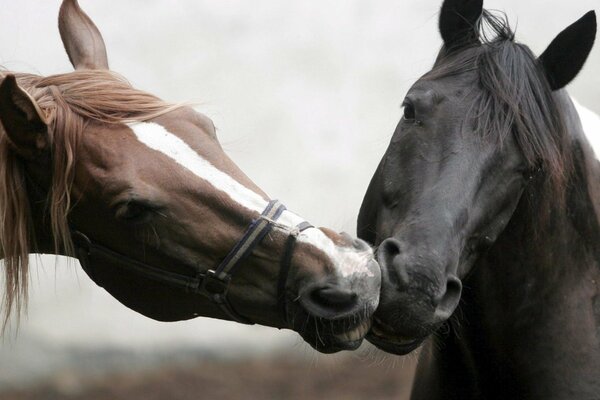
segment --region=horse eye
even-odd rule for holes
[[[404,114],[404,119],[408,121],[412,121],[416,118],[414,106],[411,104],[406,102],[403,104]]]
[[[144,222],[149,216],[152,210],[152,208],[142,203],[135,201],[129,201],[124,203],[117,209],[116,214],[116,218],[123,221],[134,223],[139,223]]]

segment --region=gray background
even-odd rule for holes
[[[364,191],[400,116],[400,103],[411,84],[430,67],[441,44],[437,31],[438,0],[398,1],[308,0],[292,2],[272,0],[171,1],[163,0],[95,1],[81,0],[81,4],[100,28],[107,45],[111,68],[127,77],[135,86],[174,102],[197,101],[197,109],[214,119],[223,148],[253,180],[273,197],[283,200],[287,206],[316,224],[352,232]],[[94,286],[76,264],[46,256],[33,270],[29,314],[22,319],[18,335],[13,328],[0,343],[0,388],[37,382],[70,367],[94,373],[103,368],[133,368],[167,360],[203,357],[249,357],[274,351],[295,352],[318,360],[324,356],[317,355],[293,333],[200,318],[192,321],[165,324],[151,321],[123,307],[102,290]],[[0,0],[0,65],[7,69],[47,75],[69,71],[71,67],[61,45],[57,27],[58,0]],[[557,33],[588,10],[600,6],[598,0],[549,1],[535,0],[486,1],[486,7],[508,11],[513,26],[518,25],[517,37],[539,54]],[[600,50],[596,46],[584,70],[569,89],[585,105],[600,113]],[[370,350],[367,357],[381,357]]]

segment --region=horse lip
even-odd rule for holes
[[[374,345],[381,350],[390,353],[398,355],[405,355],[411,352],[420,346],[423,340],[422,338],[400,344],[394,342],[387,339],[381,338],[379,337],[371,331],[370,331],[366,338],[370,343]]]
[[[421,344],[425,337],[413,338],[404,337],[396,334],[392,328],[377,318],[376,317],[370,331],[366,336],[367,340],[382,350],[399,355],[403,355],[409,353],[415,349]]]
[[[329,353],[333,353],[344,350],[356,350],[362,343],[364,339],[364,335],[354,340],[354,338],[344,338],[337,335],[317,336],[313,334],[306,335],[301,333],[301,335],[306,342],[320,352],[328,354]]]
[[[358,325],[339,334],[335,334],[334,337],[338,340],[342,342],[347,343],[360,342],[365,336],[368,332],[371,327],[371,320],[365,320]]]
[[[402,336],[396,334],[386,326],[382,325],[378,323],[372,325],[370,333],[371,333],[381,339],[391,341],[399,345],[404,345],[413,343],[416,339]]]
[[[352,351],[358,349],[364,340],[362,339],[350,342],[340,342],[328,343],[326,346],[317,348],[318,351],[327,354],[329,354],[341,351]]]
[[[337,342],[334,346],[341,350],[355,350],[362,344],[363,340],[363,338],[359,338],[361,339],[351,341],[347,341]]]
[[[373,325],[376,325],[380,327],[386,331],[392,333],[390,332],[394,332],[394,328],[384,322],[379,318],[378,317],[374,317],[374,320],[375,324]]]

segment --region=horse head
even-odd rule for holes
[[[303,219],[272,200],[237,167],[219,145],[212,120],[187,106],[169,104],[154,96],[132,88],[126,80],[109,70],[104,42],[96,26],[74,0],[64,0],[58,24],[64,45],[75,72],[46,77],[24,74],[3,73],[0,86],[1,160],[0,210],[3,217],[0,238],[7,276],[8,299],[17,302],[26,282],[27,253],[44,252],[77,256],[91,278],[126,306],[149,317],[166,322],[204,316],[293,329],[318,350],[328,352],[357,347],[365,335],[379,298],[380,272],[370,247],[363,241],[326,229],[303,224]]]
[[[404,114],[376,171],[364,199],[358,221],[358,236],[378,246],[377,256],[382,269],[382,294],[369,340],[386,351],[403,354],[414,349],[452,315],[461,300],[462,283],[476,261],[506,228],[528,185],[543,185],[564,190],[569,173],[568,139],[554,93],[569,83],[581,69],[592,47],[596,30],[595,14],[591,11],[558,35],[540,57],[536,58],[527,46],[515,42],[513,33],[502,19],[482,9],[482,0],[445,0],[441,10],[438,26],[444,43],[433,68],[410,88],[403,102]],[[561,195],[552,199],[559,204]]]

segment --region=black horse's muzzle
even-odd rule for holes
[[[380,244],[377,256],[382,272],[382,287],[379,306],[375,314],[373,326],[367,338],[371,342],[386,351],[402,354],[412,351],[430,334],[449,318],[459,304],[462,288],[461,281],[445,267],[431,258],[411,253],[411,248],[394,238],[388,238]]]

